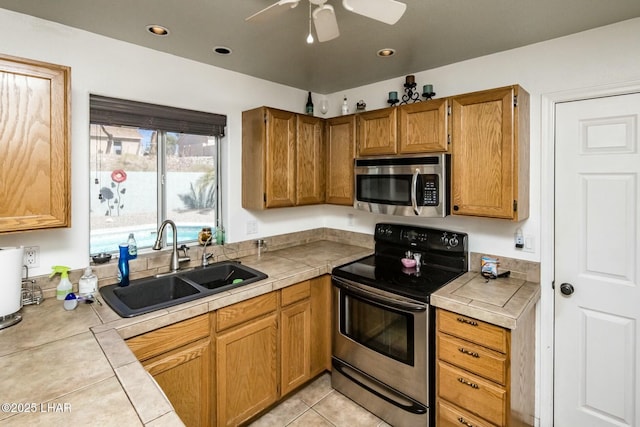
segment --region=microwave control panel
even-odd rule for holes
[[[439,201],[438,175],[428,175],[423,177],[422,184],[422,199],[420,205],[423,206],[438,206]]]

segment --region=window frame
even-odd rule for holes
[[[156,231],[167,218],[167,133],[200,135],[215,138],[214,168],[215,172],[215,228],[223,228],[222,210],[220,205],[222,200],[220,180],[222,176],[221,169],[221,140],[225,133],[226,121],[226,116],[217,114],[113,98],[90,94],[90,108],[89,127],[96,125],[103,125],[151,130],[157,132],[156,186]],[[168,233],[164,233],[162,240],[163,246],[166,246]],[[90,219],[90,249],[92,231]],[[119,249],[115,248],[110,253],[115,253]]]

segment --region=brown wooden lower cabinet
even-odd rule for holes
[[[165,393],[186,426],[235,426],[245,423],[324,371],[330,369],[331,349],[331,282],[329,274],[231,305],[209,313],[128,339],[127,343],[148,372],[153,376]]]
[[[534,408],[534,388],[535,312],[532,308],[518,320],[518,327],[511,330],[449,311],[438,309],[436,320],[437,327],[436,340],[437,364],[436,368],[437,388],[437,427],[460,426],[495,426],[500,427],[533,426]]]
[[[309,300],[310,294],[310,281],[306,281],[299,284],[281,290],[281,301],[282,307],[280,315],[281,320],[280,329],[280,349],[281,361],[280,365],[281,379],[281,395],[285,396],[299,386],[307,382],[311,377],[310,363],[311,359],[311,305]]]
[[[448,403],[440,399],[437,405],[437,427],[494,427],[494,426],[462,409]]]
[[[161,388],[186,426],[206,426],[211,424],[212,399],[211,368],[211,350],[209,318],[206,314],[147,333],[127,340],[127,344],[146,369],[154,378]]]
[[[217,416],[218,426],[235,426],[247,420],[278,400],[277,361],[277,316],[275,313],[262,319],[250,322],[230,332],[216,336],[216,378]]]

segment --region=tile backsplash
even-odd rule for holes
[[[319,228],[305,231],[284,234],[262,238],[266,244],[266,252],[273,251],[299,245],[325,240],[372,249],[374,249],[373,235],[329,228]],[[470,271],[480,272],[480,258],[485,255],[500,259],[499,272],[511,271],[512,277],[538,283],[540,279],[540,265],[536,262],[507,258],[489,254],[470,253]],[[161,251],[141,251],[136,259],[130,261],[130,278],[133,280],[169,271],[170,249]],[[206,247],[207,252],[213,254],[209,262],[214,262],[235,259],[253,255],[257,253],[256,239],[242,242],[230,243],[221,246],[215,245]],[[117,282],[117,256],[109,262],[104,264],[91,264],[92,269],[99,279],[99,286],[109,285]],[[45,298],[54,297],[59,278],[49,278],[47,274],[30,278],[35,280],[36,284],[41,287]],[[203,247],[199,245],[192,245],[189,250],[190,262],[180,265],[184,268],[200,266]],[[77,284],[83,273],[84,268],[69,271],[69,279],[73,283],[74,291],[77,291]]]

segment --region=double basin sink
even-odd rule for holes
[[[129,286],[121,287],[116,284],[100,288],[100,293],[109,306],[122,317],[132,317],[191,301],[252,283],[267,278],[267,275],[259,271],[243,265],[235,261],[225,261],[206,266],[155,277],[145,278],[131,281]]]

